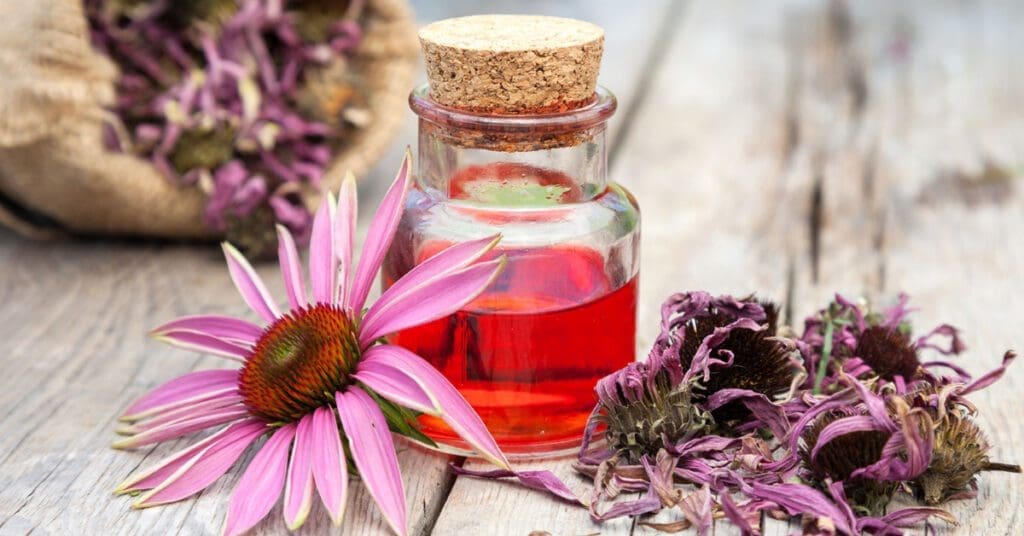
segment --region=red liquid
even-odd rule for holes
[[[478,412],[503,449],[511,453],[534,453],[568,448],[577,444],[596,399],[594,387],[597,380],[634,360],[637,284],[636,276],[614,291],[605,270],[605,259],[593,250],[577,247],[508,249],[492,253],[508,257],[506,269],[488,291],[457,314],[395,335],[390,340],[418,354],[442,371]],[[425,416],[420,420],[426,434],[442,443],[465,447],[443,421]],[[385,268],[387,281],[406,271],[388,263]],[[448,244],[431,244],[420,256],[419,262]]]

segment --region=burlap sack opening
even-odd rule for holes
[[[134,156],[104,150],[101,137],[105,106],[113,100],[117,67],[90,46],[81,0],[39,0],[31,2],[5,2],[0,5],[0,132],[0,223],[30,237],[45,238],[66,233],[96,235],[129,235],[185,239],[209,239],[217,236],[203,225],[202,212],[206,196],[196,188],[172,186],[149,162]],[[348,139],[325,173],[324,186],[336,190],[347,169],[360,177],[380,156],[401,125],[406,111],[405,101],[413,81],[418,49],[414,19],[405,0],[368,0],[364,17],[364,37],[353,65],[368,89],[372,122]]]

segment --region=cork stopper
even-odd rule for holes
[[[479,15],[441,20],[420,29],[419,36],[424,52],[431,98],[444,106],[484,113],[503,114],[545,113],[570,110],[587,103],[594,94],[603,50],[604,32],[599,26],[578,20],[544,16],[502,15]]]

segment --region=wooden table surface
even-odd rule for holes
[[[547,13],[591,19],[608,29],[601,80],[620,96],[620,111],[612,122],[611,175],[637,194],[644,218],[638,355],[644,355],[657,331],[658,304],[671,291],[697,289],[740,294],[756,291],[784,302],[787,320],[796,322],[826,303],[834,291],[885,301],[906,290],[913,296],[920,326],[947,321],[965,329],[969,349],[961,364],[974,373],[994,368],[1006,348],[1024,349],[1024,62],[1024,2],[788,2],[784,4],[664,0],[641,2],[507,2],[491,10]],[[138,512],[111,490],[132,471],[186,444],[190,439],[128,453],[111,450],[116,418],[133,398],[160,383],[192,369],[221,364],[148,341],[144,332],[163,321],[192,312],[245,314],[216,247],[105,240],[35,243],[0,231],[0,534],[217,534],[238,468],[194,499]],[[452,476],[448,463],[481,464],[402,448],[400,454],[413,534],[656,534],[633,519],[593,526],[586,513],[511,485]],[[949,504],[962,525],[938,530],[945,534],[1021,534],[1024,483],[1019,475],[988,474],[981,477],[978,499]],[[1023,369],[1018,363],[999,384],[975,397],[999,460],[1024,463]],[[400,159],[401,146],[415,143],[413,114],[394,149],[362,184],[360,205],[374,207]],[[343,534],[385,534],[384,524],[361,485],[350,496]],[[423,21],[476,12],[475,2],[422,3],[416,5]],[[569,459],[533,461],[523,467],[552,469],[582,493],[588,484],[573,474]],[[316,506],[302,534],[322,534],[330,527],[325,511]],[[260,534],[285,534],[279,509],[253,532]],[[259,269],[278,297],[283,295],[275,265]],[[781,522],[765,522],[766,534],[784,534],[798,527]],[[718,534],[737,532],[719,523]]]

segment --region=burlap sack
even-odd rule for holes
[[[34,0],[30,2],[0,2],[0,222],[28,236],[43,237],[64,233],[134,235],[173,238],[214,238],[213,233],[203,225],[202,211],[206,196],[196,188],[172,186],[149,162],[131,155],[108,152],[103,148],[101,136],[105,105],[113,101],[117,69],[111,61],[91,48],[81,0]],[[364,38],[354,65],[369,89],[371,124],[349,138],[325,174],[324,185],[336,190],[346,169],[360,175],[379,157],[401,125],[406,111],[405,101],[412,84],[418,51],[414,20],[405,0],[368,0]]]

